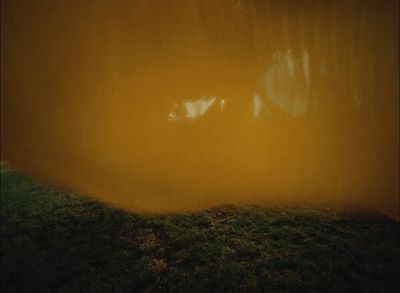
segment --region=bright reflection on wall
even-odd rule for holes
[[[197,100],[191,101],[185,101],[180,105],[176,103],[174,105],[174,111],[168,113],[168,120],[173,121],[183,119],[193,119],[198,118],[206,114],[206,113],[213,105],[216,99],[215,97],[206,98],[208,97],[203,97]],[[223,104],[220,104],[221,108],[223,108],[224,102],[222,99]]]
[[[253,98],[253,117],[256,118],[259,116],[262,109],[263,108],[265,107],[262,101],[258,95],[256,93]]]
[[[306,49],[302,48],[300,56],[296,59],[293,55],[293,50],[289,48],[286,52],[276,51],[273,54],[273,63],[266,71],[263,78],[263,84],[269,99],[282,110],[295,117],[303,115],[307,110],[309,105],[310,85],[309,55]]]

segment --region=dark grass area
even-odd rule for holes
[[[59,190],[43,186],[19,173],[2,168],[1,177],[1,292],[165,292],[338,292],[398,292],[400,279],[400,224],[383,216],[362,211],[355,212],[343,207],[313,206],[227,206],[192,214],[161,216],[141,216],[107,207],[88,199]]]

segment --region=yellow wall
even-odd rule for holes
[[[218,204],[260,200],[332,201],[371,205],[394,217],[399,217],[399,0],[320,1],[245,0],[106,1],[2,0],[1,51],[1,136],[2,158],[46,181],[67,186],[114,205],[138,211],[162,212],[198,209]]]

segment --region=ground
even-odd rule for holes
[[[108,207],[79,195],[42,185],[30,178],[15,171],[3,168],[1,172],[1,292],[228,292],[398,292],[400,276],[400,224],[380,214],[360,209],[355,211],[343,206],[313,205],[279,206],[266,204],[238,206],[226,206],[190,214],[155,216],[143,216]]]

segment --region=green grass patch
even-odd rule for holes
[[[143,216],[107,207],[87,198],[65,191],[44,186],[17,172],[3,168],[1,174],[1,292],[224,292],[398,292],[400,276],[400,224],[381,215],[362,210],[356,211],[343,207],[299,205],[295,206],[258,205],[254,206],[225,206],[197,213],[159,216]]]

